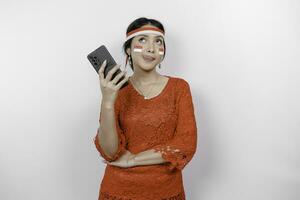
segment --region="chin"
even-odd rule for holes
[[[154,66],[147,66],[143,65],[141,68],[142,70],[147,71],[151,71],[156,67]]]
[[[151,63],[145,62],[142,60],[142,61],[138,63],[141,69],[143,69],[145,71],[150,71],[154,69],[158,63],[154,62]]]

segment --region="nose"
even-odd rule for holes
[[[148,48],[147,52],[149,52],[154,53],[154,49],[151,45],[151,48]]]
[[[153,42],[150,42],[147,48],[147,52],[155,53],[154,52],[154,46]]]

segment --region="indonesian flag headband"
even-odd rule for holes
[[[164,33],[161,29],[153,27],[143,27],[134,30],[126,34],[126,41],[138,35],[145,34],[153,34],[157,35],[162,36],[163,40],[164,38]],[[142,52],[142,48],[144,48],[140,45],[134,45],[133,51],[136,52]],[[159,55],[164,55],[164,48],[162,47],[160,48],[159,49]]]

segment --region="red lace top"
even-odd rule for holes
[[[192,158],[196,151],[197,141],[197,129],[191,92],[188,82],[181,78],[177,77],[165,76],[169,78],[166,85],[160,94],[150,99],[146,99],[135,89],[131,83],[119,90],[115,105],[115,111],[117,131],[119,138],[119,144],[117,153],[112,158],[107,156],[100,147],[97,135],[93,138],[96,147],[100,154],[105,160],[110,161],[116,160],[127,149],[134,154],[151,149],[161,152],[164,159],[169,162],[164,163],[123,168],[107,164],[105,169],[105,173],[102,181],[100,187],[98,200],[185,200],[185,194],[182,177],[182,171]],[[99,120],[101,126],[101,116]]]

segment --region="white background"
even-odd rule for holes
[[[138,0],[124,1],[9,1],[0,2],[0,86],[1,92],[0,111],[0,200],[70,200],[97,199],[99,187],[105,165],[101,161],[92,139],[96,133],[100,108],[101,94],[97,74],[86,58],[87,54],[102,44],[106,44],[117,62],[124,68],[125,57],[121,50],[127,27],[133,20],[139,17],[153,18],[162,22],[166,30],[166,56],[159,73],[185,78],[191,86],[198,129],[198,144],[197,153],[183,172],[186,195],[188,200],[300,200],[300,135],[300,81],[299,76],[300,58],[300,2],[296,0],[202,0],[193,1],[159,0],[145,1]]]

